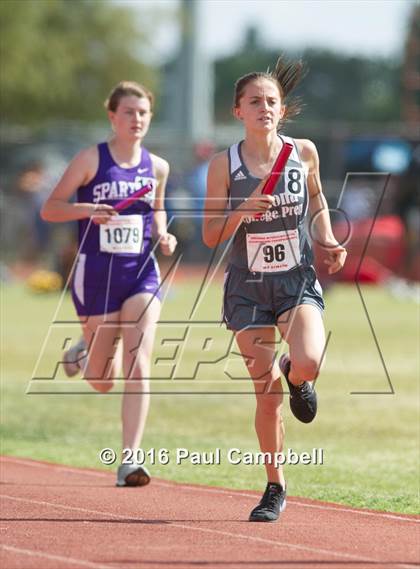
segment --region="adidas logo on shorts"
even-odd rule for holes
[[[238,171],[234,178],[234,181],[243,180],[244,180],[247,178],[241,170]]]

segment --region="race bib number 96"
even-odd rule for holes
[[[297,228],[292,230],[275,232],[269,233],[247,234],[247,247],[248,267],[251,272],[275,272],[286,271],[291,269],[300,263],[300,256],[299,237]]]
[[[141,215],[129,215],[125,216],[118,216],[112,217],[108,223],[100,225],[100,251],[108,253],[140,253],[142,249],[143,235],[143,219]]]

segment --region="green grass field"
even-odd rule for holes
[[[364,297],[394,390],[392,395],[356,286],[341,286],[335,288],[327,297],[326,330],[331,332],[326,365],[318,384],[319,415],[312,425],[298,424],[285,404],[286,446],[299,453],[320,447],[324,448],[324,464],[288,466],[286,472],[290,494],[362,507],[409,513],[418,513],[419,457],[418,307],[412,302],[395,300],[383,289],[364,287]],[[158,335],[153,376],[154,394],[143,449],[169,449],[169,464],[152,466],[153,475],[172,480],[236,488],[261,490],[266,485],[263,466],[231,465],[225,460],[227,449],[235,447],[245,451],[259,450],[253,426],[254,398],[241,361],[230,346],[231,333],[208,321],[217,319],[220,312],[221,285],[212,285],[192,315],[193,325],[189,331],[182,322],[189,320],[200,281],[193,279],[174,285],[165,303]],[[84,467],[104,468],[97,455],[104,446],[120,450],[120,397],[119,393],[104,395],[93,394],[82,379],[65,380],[60,368],[54,379],[31,381],[38,355],[42,353],[35,377],[47,377],[59,357],[63,338],[69,333],[77,336],[77,324],[59,324],[75,318],[69,294],[56,312],[60,295],[35,295],[20,285],[3,285],[2,302],[2,453]],[[220,465],[175,464],[175,449],[181,447],[203,452],[221,448],[223,461]],[[44,343],[52,321],[56,322],[43,351]],[[194,379],[197,358],[202,360]],[[238,379],[228,379],[225,370]],[[204,341],[205,337],[213,337],[213,342]]]

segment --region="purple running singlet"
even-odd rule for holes
[[[118,311],[126,299],[138,293],[150,293],[160,298],[160,277],[158,265],[153,253],[152,235],[153,207],[157,184],[153,171],[151,157],[146,148],[142,147],[140,163],[130,168],[122,168],[113,160],[107,143],[98,144],[99,164],[97,172],[92,181],[77,190],[77,202],[82,203],[91,203],[115,205],[146,185],[153,186],[151,191],[131,204],[117,216],[112,217],[107,224],[95,225],[90,218],[79,220],[79,252],[72,283],[72,297],[79,317],[103,314]]]

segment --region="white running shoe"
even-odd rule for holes
[[[82,370],[81,364],[83,359],[87,356],[87,349],[85,341],[83,336],[78,342],[64,353],[63,358],[63,365],[65,373],[68,377],[72,377],[81,372]]]
[[[119,467],[117,473],[117,479],[116,486],[121,487],[127,487],[144,486],[150,483],[151,478],[149,473],[145,466],[137,464],[124,464]]]

